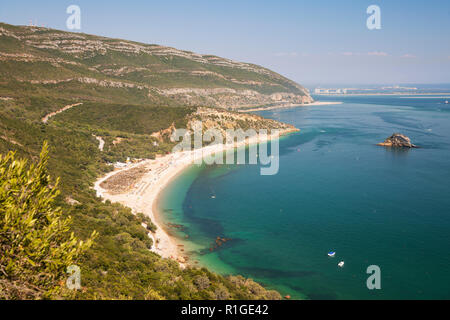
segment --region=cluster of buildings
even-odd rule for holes
[[[346,88],[342,89],[326,88],[316,88],[314,91],[315,94],[347,94],[347,90]]]

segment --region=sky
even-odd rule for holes
[[[103,0],[53,0],[27,1],[0,1],[0,22],[27,26],[32,18],[33,23],[67,31],[66,21],[69,16],[65,11],[69,5],[78,5],[81,10],[81,32],[148,43],[154,43],[205,54],[212,54],[235,60],[262,65],[304,85],[342,85],[430,83],[450,83],[450,1],[446,0],[369,0],[283,0],[271,1],[229,0],[225,1],[175,0],[154,1],[148,0],[107,1]],[[366,11],[370,5],[378,5],[381,13],[381,29],[369,30],[365,22],[369,16]]]

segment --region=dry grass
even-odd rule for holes
[[[135,187],[135,185],[144,175],[147,171],[146,167],[142,166],[129,169],[114,175],[112,177],[101,183],[101,187],[106,190],[111,194],[120,194],[126,192],[131,189]]]

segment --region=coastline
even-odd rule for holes
[[[278,109],[284,109],[298,107],[318,106],[325,105],[335,105],[342,104],[342,102],[324,101],[318,101],[307,104],[294,104],[280,105],[269,107],[262,107],[246,109],[241,109],[237,111],[240,112],[247,112],[262,111]]]
[[[160,219],[162,213],[157,211],[157,205],[159,196],[163,190],[175,177],[191,165],[197,160],[218,152],[223,152],[231,149],[235,149],[255,144],[263,143],[299,130],[300,129],[288,129],[280,130],[278,134],[267,135],[266,139],[262,139],[258,136],[254,136],[238,143],[230,144],[208,146],[192,151],[182,151],[158,157],[153,160],[149,159],[141,161],[113,171],[100,178],[95,182],[94,186],[97,196],[109,201],[119,203],[132,209],[133,213],[141,212],[150,218],[157,228],[155,233],[149,232],[149,236],[153,241],[152,251],[165,258],[176,260],[183,269],[187,264],[186,254],[181,251],[182,247],[178,239],[168,233]],[[145,173],[134,183],[128,187],[126,191],[118,193],[105,189],[101,185],[110,178],[134,168],[141,168],[145,169]]]
[[[337,97],[354,96],[429,96],[438,95],[449,96],[450,94],[449,92],[438,92],[434,93],[430,92],[419,93],[407,92],[393,92],[391,93],[358,93],[336,94],[325,94],[327,93],[316,94],[319,96]]]

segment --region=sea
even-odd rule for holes
[[[274,175],[261,175],[261,165],[193,165],[181,173],[162,193],[157,204],[166,230],[184,244],[190,263],[224,275],[243,275],[294,299],[450,299],[450,103],[450,95],[437,95],[359,96],[340,96],[314,97],[320,101],[339,101],[343,104],[299,107],[256,112],[262,116],[291,124],[302,130],[279,139],[279,172]],[[395,149],[376,146],[395,132],[406,134],[419,149]],[[171,228],[169,224],[177,224],[181,228]],[[328,252],[336,252],[333,258]],[[337,266],[343,260],[344,267]]]

